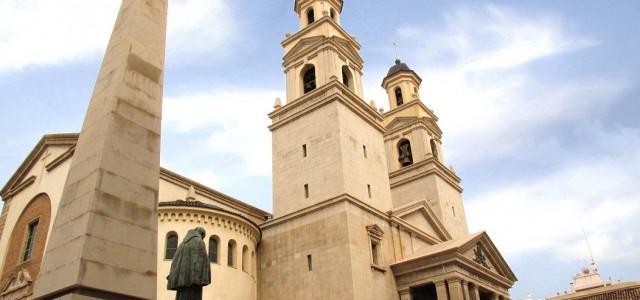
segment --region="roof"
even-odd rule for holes
[[[57,159],[52,162],[58,164],[73,156],[73,151],[79,137],[79,133],[65,133],[61,134],[48,134],[44,135],[27,157],[20,165],[11,177],[0,191],[0,196],[2,196],[4,201],[7,195],[11,193],[18,186],[25,181],[25,177],[29,171],[38,160],[38,159],[48,146],[55,145],[62,145],[71,146],[70,150]],[[183,185],[196,187],[201,191],[212,197],[221,198],[239,210],[263,219],[266,216],[271,216],[271,214],[240,200],[234,198],[167,169],[161,167],[160,174],[164,179],[179,182]]]
[[[209,209],[211,210],[218,211],[230,214],[240,218],[248,222],[253,225],[260,230],[257,224],[246,217],[242,215],[229,210],[227,210],[218,206],[211,204],[204,203],[200,201],[195,200],[189,201],[178,199],[179,200],[161,202],[157,205],[160,207],[189,207]]]
[[[396,58],[395,63],[389,70],[387,74],[387,77],[395,74],[402,71],[414,71],[405,63],[401,62],[401,60],[397,59]]]
[[[481,244],[488,259],[495,267],[495,273],[510,281],[515,282],[517,278],[491,240],[485,231],[480,232],[426,247],[425,249],[416,252],[400,261],[396,262],[391,265],[392,269],[407,266],[411,266],[425,262],[434,257],[438,257],[452,253],[462,254],[475,246],[479,248]]]
[[[383,80],[383,85],[384,87],[384,82],[388,80],[391,77],[397,74],[404,73],[410,73],[415,76],[417,77],[417,79],[419,84],[422,80],[418,74],[413,70],[405,63],[403,63],[400,59],[396,59],[394,65],[390,67],[390,68],[387,74]]]

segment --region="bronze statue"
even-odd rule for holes
[[[172,262],[169,275],[167,277],[167,289],[177,291],[176,296],[176,300],[202,300],[202,288],[211,283],[211,272],[208,257],[203,239],[206,233],[203,227],[198,227],[189,231],[177,250]]]

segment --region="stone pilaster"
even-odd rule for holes
[[[462,286],[464,297],[465,300],[471,300],[470,295],[469,289],[469,285],[467,281],[463,281],[462,284]]]
[[[445,281],[437,281],[439,282],[435,282],[437,296],[438,300],[449,300],[447,289],[447,287]]]
[[[474,284],[472,288],[471,286],[471,298],[474,300],[480,300],[480,291],[478,290],[478,286]]]
[[[34,299],[54,298],[65,299],[156,299],[157,204],[159,175],[161,118],[168,0],[123,0],[115,26],[102,64],[77,145],[34,293]]]
[[[449,289],[449,294],[451,298],[451,300],[464,300],[464,295],[462,287],[462,281],[459,279],[451,279],[447,281]]]
[[[402,290],[399,292],[400,300],[412,300],[411,298],[411,294],[409,289],[405,289],[407,290]]]

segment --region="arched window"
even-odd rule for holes
[[[249,256],[248,247],[245,245],[244,244],[242,251],[242,270],[246,272],[248,272],[249,268]]]
[[[330,15],[333,20],[336,20],[336,14],[334,9],[332,7],[330,10]]]
[[[307,14],[307,23],[308,25],[312,24],[315,20],[315,16],[313,8],[309,8],[307,11],[306,16]]]
[[[228,246],[227,265],[230,267],[236,267],[236,243],[233,239],[228,242]]]
[[[167,233],[166,237],[165,252],[165,259],[173,259],[173,258],[178,247],[178,236],[176,232],[172,231],[168,233]]]
[[[414,163],[413,162],[411,147],[409,140],[403,139],[398,143],[398,145],[399,161],[402,167],[405,167],[410,165]]]
[[[218,263],[218,255],[219,251],[218,247],[219,243],[219,239],[218,237],[214,235],[209,238],[209,247],[208,251],[209,261],[212,263]]]
[[[353,85],[351,72],[347,66],[343,66],[342,69],[342,74],[343,84],[352,90]]]
[[[314,90],[316,87],[316,77],[315,68],[312,64],[304,68],[303,71],[303,86],[304,94]]]
[[[432,155],[437,159],[439,158],[439,154],[438,152],[437,145],[434,139],[431,139],[430,143],[431,147]]]
[[[401,106],[403,103],[403,96],[402,91],[400,87],[397,87],[395,90],[395,94],[397,105],[397,106]]]

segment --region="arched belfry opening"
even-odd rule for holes
[[[304,68],[302,72],[303,92],[305,94],[309,92],[314,90],[316,87],[316,77],[315,66],[311,65],[309,65]]]
[[[343,66],[342,69],[342,78],[343,84],[351,90],[353,90],[353,77],[351,71],[350,71],[348,66]]]
[[[413,159],[412,154],[411,145],[410,141],[406,139],[403,139],[399,141],[398,146],[398,151],[399,157],[398,159],[402,167],[406,167],[412,165],[413,163]]]
[[[403,101],[403,95],[402,91],[400,87],[398,87],[395,89],[395,93],[396,101],[397,106],[401,106],[404,102]]]
[[[313,8],[309,8],[306,13],[307,19],[307,23],[308,25],[312,24],[315,20],[315,15],[314,10]]]
[[[432,154],[434,158],[439,159],[439,155],[437,145],[435,140],[431,138],[430,143]]]
[[[337,21],[336,16],[335,10],[332,7],[330,10],[330,16],[332,19]]]

